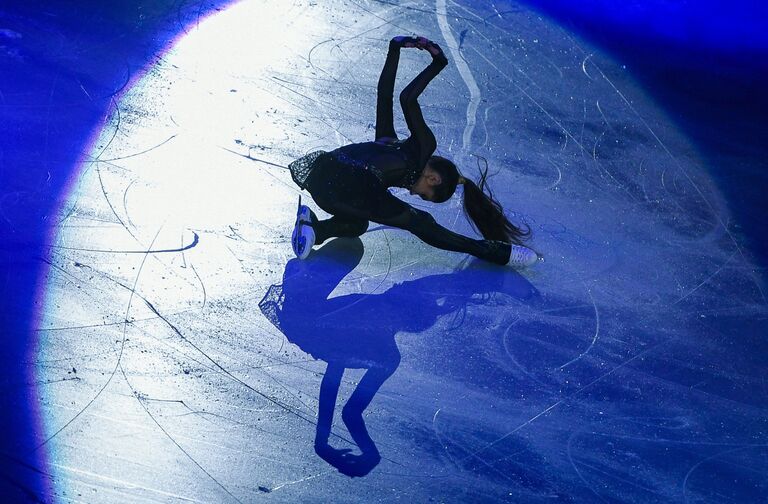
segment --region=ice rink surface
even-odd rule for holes
[[[742,503],[768,500],[768,391],[765,384],[766,282],[696,146],[619,61],[528,7],[511,2],[380,2],[364,0],[295,1],[240,2],[186,25],[185,32],[120,92],[88,145],[54,216],[33,360],[41,428],[39,449],[46,454],[50,499],[57,502],[537,502]],[[488,163],[492,188],[513,222],[531,226],[533,246],[546,260],[530,269],[517,271],[431,248],[404,231],[373,225],[359,240],[333,239],[303,261],[294,260],[289,239],[300,193],[283,166],[305,153],[373,139],[376,83],[391,36],[418,33],[442,44],[450,63],[419,100],[438,141],[438,154],[454,159],[465,176],[473,178]],[[457,232],[476,236],[462,215],[460,197],[434,206],[398,190],[394,193]],[[396,93],[430,61],[427,52],[403,48]],[[328,445],[314,443],[329,407],[335,416]],[[398,133],[408,135],[401,113],[395,112]]]

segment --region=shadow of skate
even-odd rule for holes
[[[383,384],[398,368],[401,357],[394,336],[400,332],[422,332],[432,327],[440,316],[455,312],[470,303],[485,304],[489,297],[478,299],[478,294],[503,293],[516,298],[526,299],[536,294],[535,289],[521,276],[513,270],[474,260],[469,266],[455,272],[428,276],[395,285],[381,294],[351,294],[328,298],[337,285],[359,264],[363,254],[362,242],[358,239],[335,239],[312,254],[308,260],[292,259],[286,266],[282,284],[271,286],[259,305],[262,312],[289,340],[314,357],[328,363],[320,388],[318,419],[315,444],[317,454],[344,474],[355,477],[367,475],[380,461],[380,454],[365,425],[363,413]],[[360,453],[356,456],[348,449],[339,450],[330,446],[329,441],[337,397],[343,374],[346,368],[366,369],[365,373],[342,409],[342,419]]]

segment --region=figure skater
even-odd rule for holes
[[[424,120],[418,98],[428,84],[449,62],[438,44],[423,37],[397,36],[390,41],[387,57],[378,82],[375,141],[347,145],[330,152],[317,151],[300,158],[289,165],[293,179],[300,188],[308,190],[317,205],[332,216],[322,221],[300,200],[292,240],[293,249],[298,258],[305,259],[314,247],[333,237],[358,237],[366,231],[370,221],[407,230],[428,244],[441,249],[470,254],[481,259],[502,265],[509,264],[516,267],[529,266],[537,262],[538,254],[521,243],[530,236],[530,229],[523,231],[508,220],[487,186],[487,167],[477,183],[461,175],[452,161],[433,154],[437,146],[434,135]],[[438,224],[429,213],[410,206],[389,192],[388,187],[402,187],[425,200],[440,203],[447,201],[454,193],[458,184],[464,185],[463,200],[464,211],[484,239],[477,240],[453,232]],[[400,93],[400,102],[410,135],[406,140],[399,140],[393,126],[393,92],[401,48],[416,48],[429,51],[433,61]]]

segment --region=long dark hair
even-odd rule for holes
[[[485,158],[478,156],[478,168],[480,172],[480,178],[478,183],[460,176],[455,164],[451,161],[440,156],[432,156],[429,161],[429,166],[441,176],[442,182],[434,188],[435,192],[434,202],[443,202],[450,198],[459,183],[463,178],[464,191],[463,202],[464,211],[470,223],[485,239],[501,241],[520,245],[532,234],[529,226],[524,230],[511,223],[505,216],[501,205],[494,197],[487,183],[488,173],[488,164]],[[485,166],[479,165],[481,159]]]

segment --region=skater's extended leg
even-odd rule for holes
[[[397,138],[393,122],[393,100],[394,86],[400,53],[400,44],[393,41],[390,43],[388,53],[377,86],[376,130],[376,140],[398,139]]]

